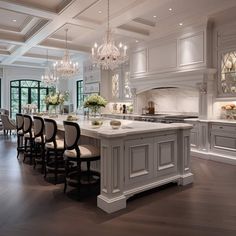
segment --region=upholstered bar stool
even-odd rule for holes
[[[23,115],[24,121],[23,129],[24,137],[24,148],[25,148],[24,152],[24,156],[23,163],[28,155],[30,158],[30,164],[32,164],[34,148],[34,139],[33,122],[32,117],[29,115]]]
[[[64,139],[65,141],[65,148],[64,155],[66,171],[64,191],[65,193],[68,185],[74,187],[78,187],[79,192],[82,184],[90,185],[91,184],[97,184],[100,179],[100,172],[90,170],[90,166],[91,162],[96,161],[100,159],[100,151],[97,147],[90,145],[79,145],[80,133],[80,126],[74,122],[64,121],[64,125],[65,135]],[[84,161],[87,165],[87,170],[83,171],[81,165]]]
[[[60,173],[64,173],[65,171],[63,155],[64,149],[64,140],[62,139],[58,139],[57,136],[57,125],[54,119],[44,119],[45,131],[45,146],[46,152],[45,173],[45,177],[46,179],[48,173],[50,172],[54,173],[55,179],[55,185],[57,182],[59,172]]]
[[[33,116],[34,122],[34,135],[35,139],[34,140],[35,144],[35,148],[34,165],[34,169],[36,168],[37,164],[41,164],[42,166],[42,172],[44,171],[45,161],[45,143],[44,126],[44,121],[42,117],[37,116]]]
[[[16,121],[17,137],[17,159],[19,156],[20,152],[23,152],[24,150],[24,134],[23,130],[24,122],[24,118],[22,114],[17,113],[16,116]]]

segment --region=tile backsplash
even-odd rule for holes
[[[147,91],[143,93],[138,95],[138,113],[141,113],[143,107],[147,106],[148,102],[149,101],[153,101],[155,105],[155,112],[158,113],[193,113],[197,114],[199,111],[199,93],[197,89],[193,89],[173,88],[168,88],[164,89],[158,89]]]

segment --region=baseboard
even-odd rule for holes
[[[210,152],[206,152],[195,150],[191,150],[191,156],[204,159],[211,160],[232,165],[236,165],[236,157],[224,155],[222,154],[218,154]]]

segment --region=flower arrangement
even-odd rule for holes
[[[30,114],[33,112],[31,111],[35,112],[36,112],[36,111],[38,108],[36,104],[26,104],[22,106],[22,109],[23,113]]]
[[[64,102],[68,100],[69,94],[67,91],[63,92],[58,92],[54,91],[50,94],[45,96],[44,101],[46,105],[60,105],[64,104]]]
[[[96,94],[93,94],[86,98],[86,99],[84,103],[84,108],[88,108],[91,109],[92,113],[96,114],[101,107],[105,107],[107,105],[107,101],[101,96]]]
[[[228,119],[236,119],[236,105],[232,103],[233,104],[227,104],[221,107],[221,108],[224,112],[225,114],[225,118]]]

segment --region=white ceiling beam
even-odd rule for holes
[[[41,18],[52,19],[59,14],[49,11],[36,8],[28,6],[24,6],[20,4],[0,0],[0,8],[15,12],[21,13],[23,14],[30,15]]]
[[[139,40],[147,40],[149,37],[149,35],[147,35],[131,31],[124,29],[116,28],[114,31],[114,33],[120,35],[125,36]]]

